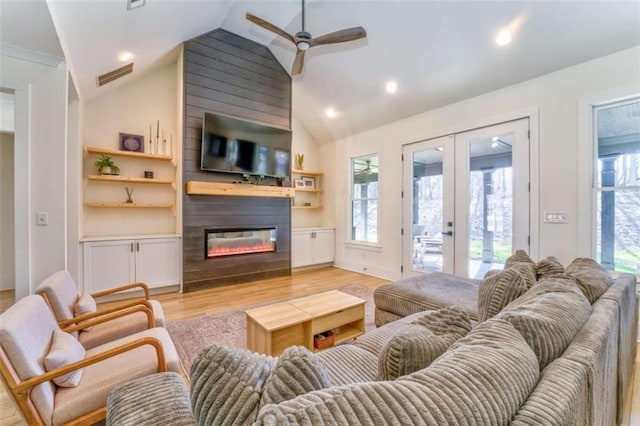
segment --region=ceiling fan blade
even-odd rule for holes
[[[304,58],[306,50],[298,50],[293,64],[292,71],[292,77],[301,73],[303,69]]]
[[[319,45],[330,44],[351,41],[359,39],[366,37],[366,30],[362,27],[354,27],[352,28],[346,29],[327,34],[319,37],[313,38],[310,41],[310,45],[311,47]]]
[[[270,31],[279,35],[295,44],[295,38],[283,30],[272,24],[250,13],[246,13],[246,19]]]

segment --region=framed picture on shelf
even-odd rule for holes
[[[136,135],[124,133],[119,133],[119,142],[120,150],[124,151],[137,152],[144,152],[144,136],[140,135]]]
[[[304,176],[300,179],[304,182],[304,187],[307,189],[314,189],[316,188],[315,179],[314,177],[310,177]]]
[[[297,188],[305,188],[305,183],[303,179],[297,179],[295,180],[294,181],[294,187]]]

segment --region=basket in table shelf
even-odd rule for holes
[[[325,332],[324,332],[314,336],[314,348],[321,350],[321,349],[325,349],[334,345],[335,337],[334,332],[330,330]]]

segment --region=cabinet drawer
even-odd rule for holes
[[[314,335],[324,331],[330,330],[364,318],[364,304],[353,307],[312,319],[312,332]]]

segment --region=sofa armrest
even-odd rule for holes
[[[147,300],[150,298],[149,288],[147,284],[140,282],[136,282],[138,283],[133,283],[124,285],[101,291],[91,294],[92,297],[97,298],[118,293],[127,290],[138,288],[142,289],[144,293],[144,299]]]

